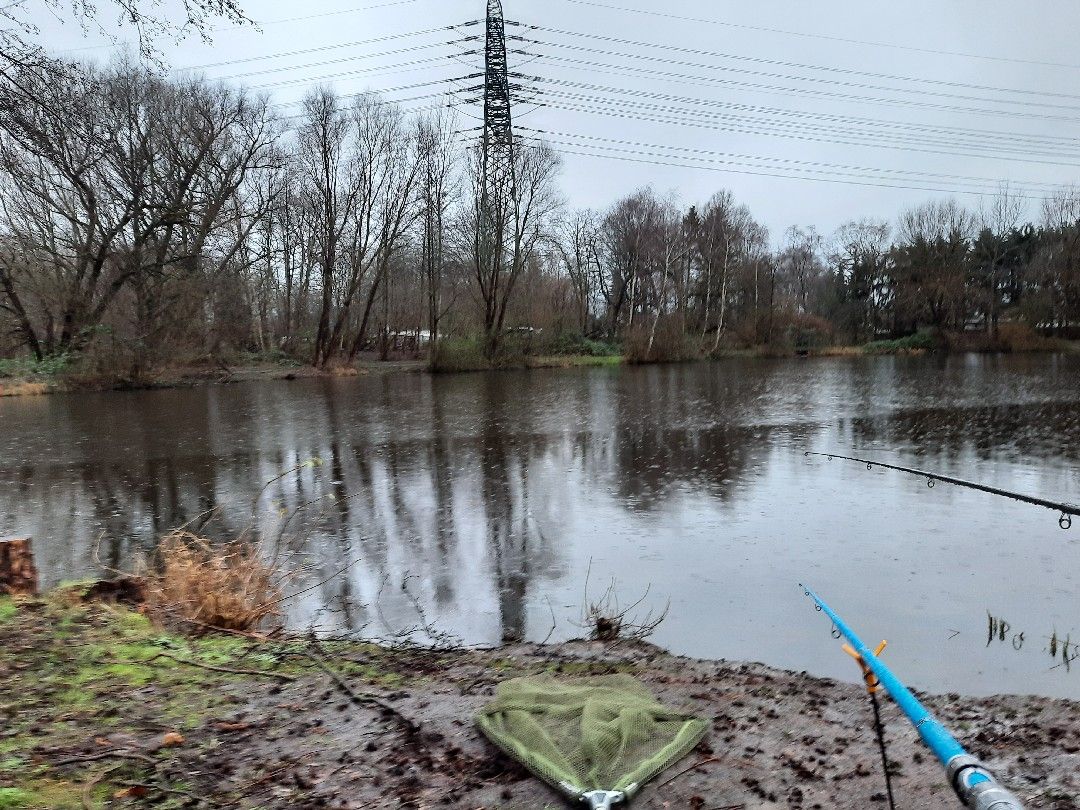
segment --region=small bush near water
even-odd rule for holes
[[[869,354],[889,354],[930,352],[938,350],[940,341],[932,332],[922,331],[905,337],[889,340],[878,340],[865,344],[864,351]]]
[[[161,562],[159,569],[147,579],[147,604],[152,615],[164,621],[179,621],[209,628],[243,631],[257,630],[266,620],[279,615],[278,607],[283,597],[276,569],[260,558],[252,545],[238,541],[217,546],[187,531],[178,530],[164,536],[158,551]]]
[[[484,370],[492,367],[490,361],[486,358],[481,341],[477,339],[445,338],[440,340],[431,357],[430,366],[431,371],[443,373]]]
[[[32,358],[0,358],[0,378],[47,377],[52,377],[62,373],[70,367],[72,359],[68,354],[49,355],[39,360]]]
[[[621,355],[621,347],[617,344],[601,340],[595,340],[578,333],[561,332],[555,334],[549,339],[542,341],[539,347],[540,354],[559,356],[573,356],[604,357],[617,356]]]
[[[640,364],[684,361],[693,358],[696,354],[689,338],[682,330],[680,322],[674,317],[660,318],[654,329],[652,324],[636,326],[628,332],[624,341],[625,358],[627,363]]]

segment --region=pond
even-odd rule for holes
[[[1080,473],[1080,356],[861,357],[777,360],[739,359],[686,365],[480,373],[459,375],[393,374],[148,391],[76,394],[0,400],[0,535],[32,536],[45,585],[129,566],[166,531],[214,510],[204,532],[221,538],[247,532],[292,572],[293,597],[283,604],[292,627],[371,636],[422,636],[427,628],[478,646],[512,638],[557,639],[580,635],[583,605],[613,595],[639,619],[669,610],[650,640],[675,652],[700,657],[744,659],[855,681],[857,672],[797,584],[811,584],[869,643],[888,638],[887,659],[910,684],[927,690],[982,694],[1013,691],[1080,698],[1080,664],[1071,641],[1080,641],[1080,525],[1063,532],[1051,511],[894,472],[803,455],[805,450],[859,454],[1063,501],[1075,500]]]

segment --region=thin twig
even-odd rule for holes
[[[201,669],[222,673],[271,678],[287,682],[297,681],[297,677],[283,673],[266,671],[216,666],[174,656],[166,652],[160,652],[141,663],[148,664],[159,658],[166,658],[177,663]]]
[[[360,561],[361,557],[358,557],[347,564],[325,579],[310,586],[304,589],[267,603],[261,607],[272,607],[321,587],[344,573],[350,568]]]
[[[658,784],[658,788],[666,785],[684,775],[698,768],[711,763],[718,763],[723,761],[726,756],[726,752],[718,756],[714,756],[694,763],[673,775],[664,781]]]
[[[548,634],[541,643],[541,646],[546,645],[556,630],[557,623],[552,604],[549,597],[544,597],[551,612],[552,626]]]
[[[93,805],[92,794],[95,787],[99,784],[111,773],[121,766],[115,765],[105,769],[94,775],[87,781],[82,790],[81,797],[82,804],[85,810],[93,810]]]
[[[201,797],[186,791],[175,788],[172,788],[152,783],[145,783],[126,781],[121,781],[117,784],[130,788],[137,788],[160,793],[178,795],[194,800],[202,799],[206,801],[208,797]]]
[[[110,758],[129,759],[141,761],[156,767],[157,761],[147,755],[127,750],[118,750],[114,751],[105,751],[90,755],[71,757],[51,763],[55,767],[60,767],[66,765],[98,761]]]

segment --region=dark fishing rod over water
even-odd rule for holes
[[[1040,498],[950,476],[903,466],[867,459],[831,453],[805,451],[804,456],[819,456],[831,459],[837,459],[865,464],[869,470],[876,466],[926,478],[928,487],[933,488],[937,481],[976,490],[1060,512],[1059,525],[1064,530],[1071,529],[1073,516],[1080,516],[1080,506]]]

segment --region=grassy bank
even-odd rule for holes
[[[544,368],[566,368],[586,366],[618,365],[625,361],[619,345],[577,336],[556,336],[550,339],[539,340],[523,339],[515,336],[505,342],[494,358],[487,357],[482,339],[474,338],[449,338],[441,341],[429,364],[429,369],[435,373],[450,373],[505,369]]]
[[[862,688],[749,664],[678,659],[650,646],[576,642],[553,646],[519,645],[485,651],[384,648],[372,644],[206,633],[196,637],[162,629],[132,608],[86,599],[85,588],[68,587],[41,599],[0,599],[0,809],[128,807],[563,808],[556,795],[483,740],[471,723],[474,712],[491,700],[495,684],[512,676],[545,672],[565,676],[623,672],[635,675],[667,703],[688,708],[711,721],[711,734],[688,758],[663,774],[634,801],[637,808],[768,807],[862,808],[879,800],[881,777]],[[1080,788],[1080,703],[1028,697],[929,697],[929,704],[1034,808],[1067,808]],[[953,801],[939,769],[889,703],[884,716],[898,795],[908,807],[944,807]]]

